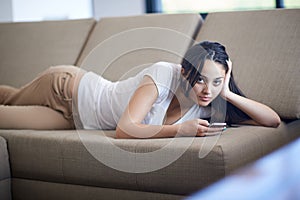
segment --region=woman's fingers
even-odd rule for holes
[[[226,126],[227,125],[222,126],[218,125],[216,128],[216,124],[211,124],[206,120],[200,119],[197,119],[193,120],[187,121],[183,123],[180,131],[180,135],[183,136],[195,136],[195,135],[191,134],[193,133],[195,134],[195,130],[196,131],[196,136],[204,136],[209,135],[215,135],[225,130]]]
[[[204,126],[208,127],[210,125],[208,121],[206,120],[200,119],[196,119],[198,120],[198,124]]]
[[[232,68],[232,62],[229,58],[229,60],[226,60],[228,67],[228,72],[231,72]]]
[[[216,135],[224,131],[225,129],[226,131],[226,127],[218,128],[220,127],[216,128],[209,128],[208,132],[205,134],[208,136]]]
[[[198,119],[197,134],[197,136],[205,136],[205,133],[208,132],[209,122],[206,120]]]
[[[225,76],[224,82],[223,89],[220,94],[225,100],[227,96],[230,91],[229,86],[230,79],[231,77],[232,67],[232,63],[230,59],[226,61],[228,66],[228,70]]]
[[[207,120],[203,120],[199,119],[198,123],[197,136],[198,136],[215,135],[225,130],[226,130],[226,126],[220,127],[210,127],[210,125],[208,121]]]

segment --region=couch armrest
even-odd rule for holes
[[[4,200],[8,200],[11,199],[11,178],[10,173],[9,156],[8,154],[6,140],[2,137],[0,137],[0,178],[0,198]]]

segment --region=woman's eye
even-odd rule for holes
[[[201,78],[199,78],[197,82],[198,83],[203,84],[204,82],[205,81]]]
[[[217,86],[221,84],[223,82],[221,80],[217,80],[213,82],[215,86]]]

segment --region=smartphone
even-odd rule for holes
[[[209,125],[211,126],[209,127],[214,128],[225,128],[227,124],[225,123],[213,123]]]

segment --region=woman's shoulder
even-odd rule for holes
[[[178,81],[180,76],[181,67],[182,66],[174,63],[166,62],[161,61],[161,62],[154,63],[154,64],[149,67],[143,75],[147,75],[150,76],[156,85],[159,91],[159,93],[164,93],[169,91],[170,90],[174,90],[177,86]]]

